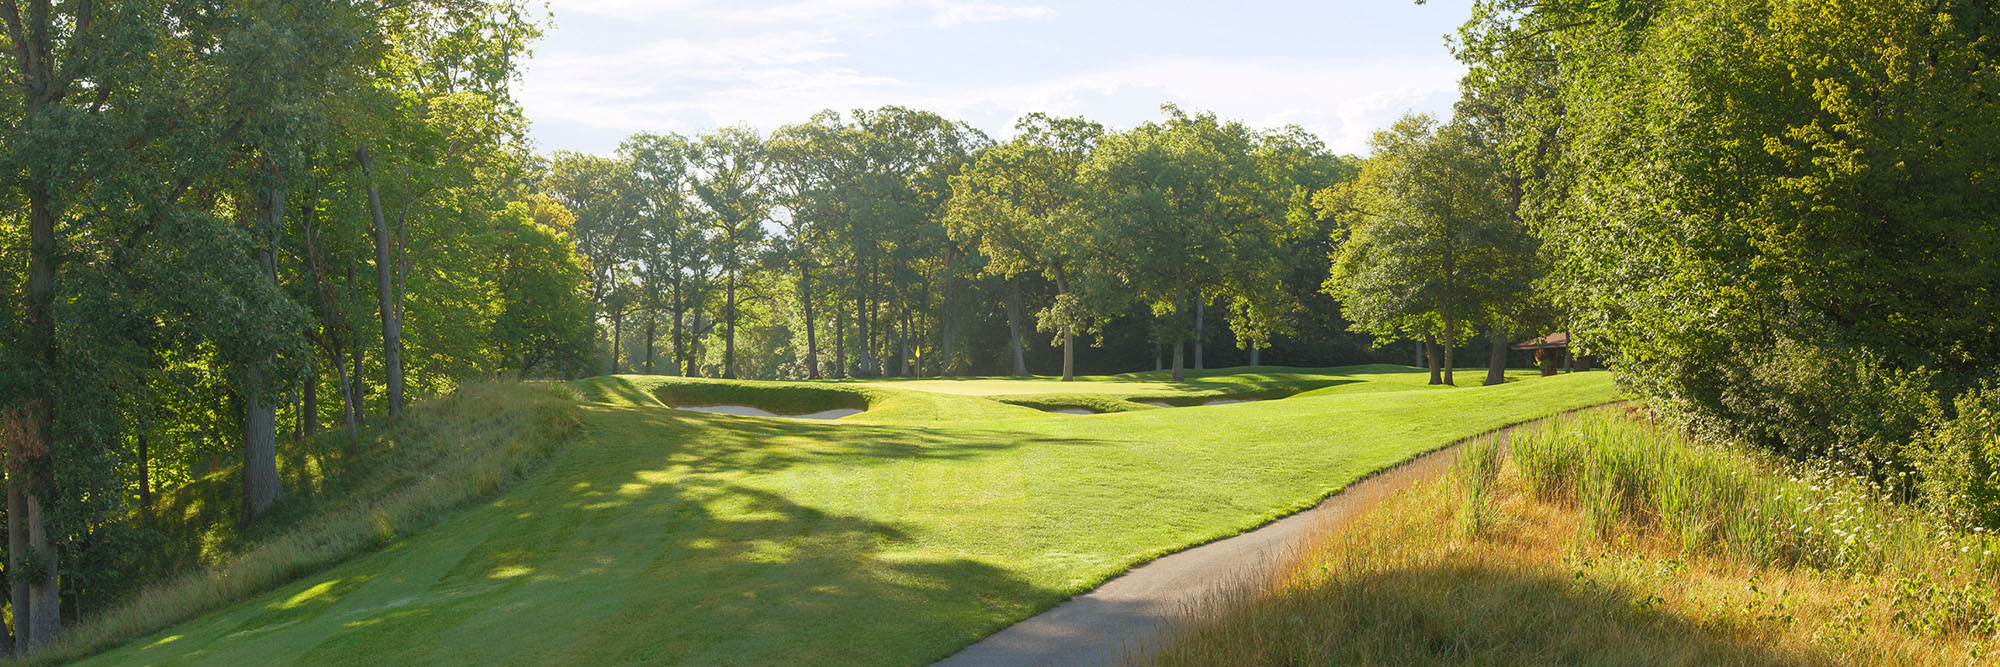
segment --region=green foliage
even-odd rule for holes
[[[1224,297],[1250,304],[1267,305],[1284,295],[1277,287],[1283,270],[1277,250],[1294,237],[1287,218],[1291,183],[1258,163],[1259,137],[1242,123],[1223,121],[1211,114],[1188,115],[1168,106],[1169,119],[1102,138],[1081,170],[1093,267],[1078,284],[1086,308],[1099,313],[1116,312],[1126,303],[1135,303],[1153,314],[1152,341],[1176,344],[1175,371],[1183,366],[1177,346],[1194,335],[1194,305]],[[1275,306],[1238,311],[1248,322],[1276,312]]]
[[[547,213],[540,215],[526,203],[512,203],[499,220],[505,239],[500,247],[496,279],[501,309],[488,341],[510,365],[525,377],[540,371],[561,376],[574,376],[588,371],[595,336],[585,295],[587,274],[562,229],[568,214],[549,202],[540,203]],[[540,222],[542,215],[557,217],[557,223]]]
[[[1486,3],[1463,35],[1464,55],[1490,78],[1529,94],[1487,97],[1512,111],[1494,116],[1560,130],[1552,168],[1528,208],[1555,264],[1547,285],[1570,312],[1580,345],[1606,355],[1617,370],[1708,433],[1743,440],[1802,456],[1829,456],[1881,481],[1903,483],[1913,463],[1902,451],[1921,436],[1924,418],[2000,365],[2000,303],[1989,294],[2000,277],[2000,101],[2000,61],[1994,58],[1991,14],[1973,4],[1898,0],[1662,0],[1632,3]]]
[[[1374,335],[1380,343],[1397,338],[1433,338],[1452,346],[1471,340],[1474,322],[1492,321],[1511,311],[1528,287],[1535,246],[1527,232],[1511,214],[1498,158],[1476,127],[1462,122],[1441,126],[1428,116],[1407,116],[1370,140],[1375,152],[1356,181],[1319,193],[1316,204],[1324,213],[1346,220],[1346,237],[1338,249],[1325,289],[1339,300],[1355,331]]]
[[[1925,500],[1953,525],[1990,529],[2000,528],[2000,389],[1988,383],[1960,395],[1954,402],[1955,417],[1940,424],[1913,445],[1916,471],[1921,475]]]

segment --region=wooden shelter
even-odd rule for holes
[[[1569,348],[1570,335],[1566,332],[1556,332],[1534,339],[1512,345],[1512,349],[1533,351],[1536,364],[1545,376],[1556,374],[1560,366],[1567,366],[1570,372],[1587,371],[1590,366],[1589,359],[1572,354]]]

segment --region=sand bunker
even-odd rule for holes
[[[1068,407],[1062,408],[1054,408],[1046,410],[1047,412],[1070,415],[1084,415],[1097,414],[1091,411],[1082,408]]]
[[[707,406],[674,406],[674,409],[708,413],[748,416],[827,420],[836,419],[862,413],[859,409],[844,408],[827,410],[807,414],[781,415],[756,407],[736,405],[709,405]]]
[[[1133,401],[1133,402],[1145,405],[1160,407],[1177,407],[1168,403],[1161,401],[1143,400]]]

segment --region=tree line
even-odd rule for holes
[[[332,429],[351,438],[368,420],[394,421],[409,401],[475,375],[583,367],[593,335],[583,267],[568,241],[571,213],[539,193],[523,117],[511,91],[524,56],[543,20],[515,0],[132,2],[3,1],[0,7],[6,86],[0,97],[0,268],[0,441],[6,447],[6,584],[11,622],[0,638],[0,651],[29,651],[53,641],[63,623],[127,590],[151,538],[138,518],[162,491],[225,468],[241,476],[239,523],[253,523],[284,496],[276,458],[277,442]]]
[[[2000,528],[2000,410],[2000,301],[1993,298],[2000,271],[2000,15],[1989,3],[1957,0],[1484,0],[1453,42],[1468,68],[1460,111],[1493,133],[1510,203],[1543,246],[1542,294],[1567,314],[1580,343],[1605,356],[1622,377],[1700,434],[1834,465],[1874,481],[1890,496],[1918,501],[1969,527]]]
[[[1314,135],[1295,127],[1268,130],[1168,106],[1163,119],[1118,132],[1084,118],[1027,114],[1004,142],[937,114],[898,107],[820,114],[764,135],[738,126],[696,136],[637,134],[610,156],[558,153],[549,157],[545,192],[577,215],[575,246],[591,268],[590,295],[604,332],[599,371],[767,378],[824,378],[1047,373],[1073,379],[1081,347],[1125,347],[1107,367],[1128,371],[1148,357],[1177,380],[1205,364],[1213,342],[1238,363],[1260,364],[1265,349],[1311,342],[1345,345],[1341,353],[1291,356],[1330,364],[1382,358],[1369,345],[1424,339],[1441,383],[1452,381],[1452,350],[1482,336],[1497,343],[1486,359],[1504,365],[1509,337],[1545,326],[1554,318],[1528,294],[1538,266],[1534,244],[1506,205],[1494,141],[1470,125],[1415,117],[1378,137],[1370,160],[1331,154]],[[1420,201],[1395,186],[1436,181],[1461,190]],[[1370,253],[1406,259],[1394,268],[1363,268]],[[1032,370],[1027,359],[1050,345],[1061,355]],[[1385,289],[1382,281],[1431,281],[1436,284]]]

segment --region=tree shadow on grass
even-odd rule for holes
[[[955,425],[946,434],[924,427],[742,417],[652,408],[593,408],[614,418],[599,421],[599,437],[666,446],[657,452],[663,463],[685,467],[689,472],[765,473],[805,464],[840,463],[866,465],[914,461],[967,460],[1028,446],[1100,446],[1110,443],[1100,439],[1058,436],[997,428],[983,428]]]
[[[1209,664],[1221,655],[1241,664],[1480,664],[1515,665],[1582,664],[1637,665],[1708,665],[1827,664],[1827,659],[1781,650],[1666,610],[1659,599],[1561,577],[1529,574],[1481,564],[1451,564],[1343,576],[1335,583],[1281,592],[1247,606],[1240,600],[1220,602],[1229,611],[1206,616],[1182,637],[1158,644],[1160,664]]]
[[[916,461],[951,463],[1027,446],[1091,446],[1097,441],[955,427],[947,437],[923,428],[734,418],[645,407],[592,406],[585,440],[501,497],[388,548],[185,627],[130,656],[143,661],[370,663],[611,663],[906,664],[933,661],[1064,597],[979,557],[980,546],[938,534],[951,526],[902,524],[870,509],[873,498],[828,493],[852,482],[855,494],[900,493],[867,478],[880,466]]]
[[[959,557],[927,557],[911,546],[912,536],[897,525],[800,505],[777,493],[702,478],[659,481],[638,473],[622,484],[574,493],[556,510],[532,513],[497,526],[402,603],[343,620],[343,627],[300,657],[309,662],[373,663],[378,662],[554,663],[913,664],[929,662],[1059,597],[990,564]]]

